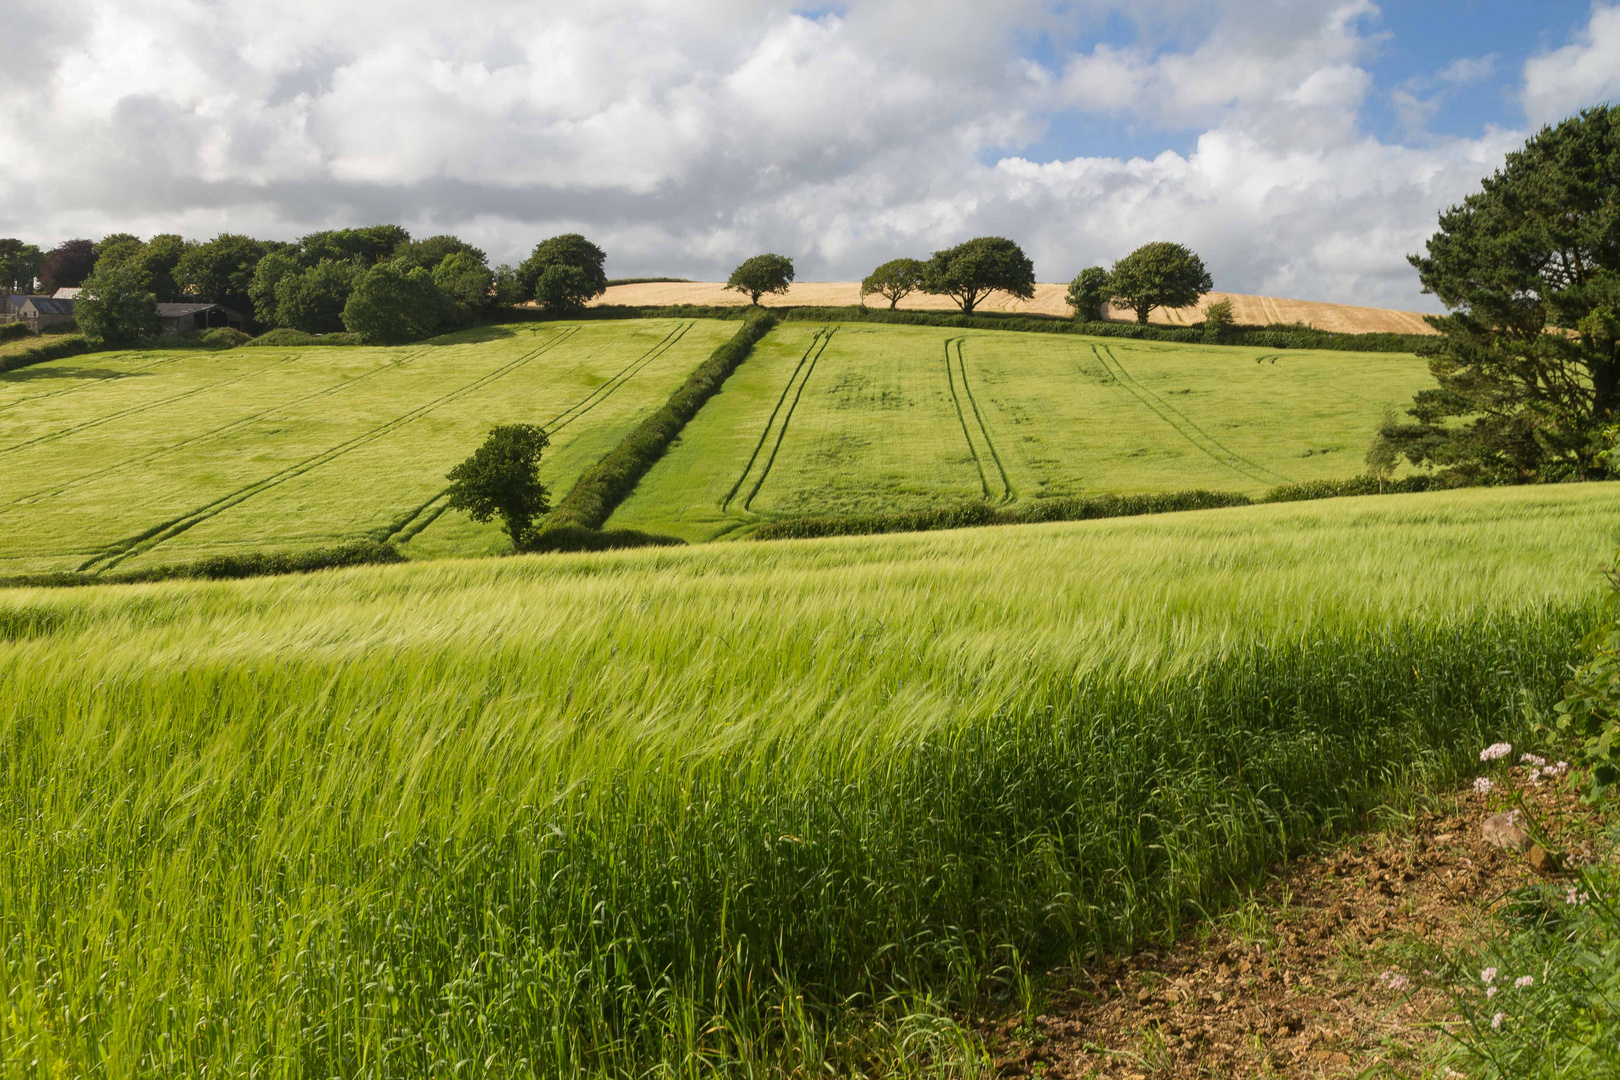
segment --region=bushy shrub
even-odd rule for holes
[[[19,322],[0,324],[0,343],[12,341],[31,336],[33,332],[25,323]]]
[[[278,347],[299,346],[356,346],[364,343],[359,334],[349,333],[336,333],[321,335],[315,335],[289,328],[279,328],[250,339],[246,344],[252,346],[273,346]]]
[[[632,530],[616,530],[604,531],[569,525],[537,533],[524,549],[526,553],[544,553],[587,552],[657,546],[685,546],[685,541],[675,537]]]
[[[1591,657],[1575,674],[1567,686],[1564,700],[1558,704],[1555,725],[1562,736],[1576,740],[1584,764],[1589,768],[1589,793],[1594,798],[1604,795],[1620,778],[1620,558],[1609,572],[1611,588],[1606,600],[1607,621],[1590,635],[1585,643]]]
[[[220,350],[236,348],[247,344],[253,340],[250,335],[238,329],[230,327],[220,327],[205,332],[202,336],[202,344],[207,347]]]
[[[580,478],[568,495],[553,510],[540,531],[541,537],[556,528],[571,527],[598,529],[659,458],[682,429],[747,356],[755,343],[777,323],[772,314],[753,310],[737,333],[713,352],[671,396],[669,400]]]
[[[1233,307],[1230,300],[1222,300],[1207,307],[1204,313],[1203,328],[1203,341],[1207,344],[1216,344],[1225,343],[1231,333],[1234,324]]]
[[[1085,322],[1098,322],[1103,320],[1105,304],[1108,298],[1108,272],[1100,266],[1085,269],[1071,281],[1066,294],[1066,303],[1073,309],[1075,319]]]

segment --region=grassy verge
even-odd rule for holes
[[[174,1076],[284,1069],[310,1075],[447,1076],[458,1060],[489,1076],[870,1070],[838,1034],[849,1011],[964,1006],[1026,966],[1175,932],[1280,857],[1410,786],[1455,777],[1484,740],[1511,736],[1553,694],[1594,614],[1580,571],[1606,551],[1617,495],[1589,489],[1444,493],[1403,503],[1295,504],[1126,521],[764,547],[733,546],[399,567],[207,587],[181,581],[128,589],[0,594],[0,859],[0,967],[10,1007],[0,1018],[0,1053],[13,1070]]]
[[[714,394],[777,320],[770,314],[756,312],[748,318],[734,336],[720,346],[678,387],[665,404],[645,420],[601,460],[587,470],[564,499],[549,514],[541,530],[542,536],[560,528],[599,530],[617,506],[661,456],[685,425]]]
[[[1375,333],[1352,334],[1319,330],[1299,324],[1236,325],[1217,343],[1205,342],[1202,327],[1176,327],[1105,321],[1087,322],[1050,315],[985,312],[968,315],[947,312],[901,311],[853,306],[767,308],[780,321],[872,323],[1120,338],[1189,344],[1213,344],[1282,349],[1411,353],[1433,344],[1434,335]],[[646,307],[621,305],[603,305],[586,310],[585,317],[609,319],[642,318],[701,318],[738,319],[758,309],[723,305],[681,305]],[[545,314],[520,308],[518,318],[545,318]]]

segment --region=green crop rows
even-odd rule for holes
[[[867,538],[405,565],[244,582],[0,591],[0,1057],[8,1074],[138,1076],[693,1075],[711,1069],[819,1073],[868,1061],[839,1031],[837,1003],[916,1016],[963,1008],[1022,963],[1052,963],[1177,925],[1309,837],[1425,778],[1443,778],[1547,704],[1591,619],[1620,501],[1620,486],[1595,484],[1333,500],[1121,520]]]
[[[0,375],[0,574],[69,569],[130,569],[237,551],[307,547],[366,537],[404,539],[412,556],[489,553],[504,546],[499,530],[439,512],[445,471],[469,452],[492,423],[525,421],[543,424],[554,439],[541,475],[559,496],[736,328],[714,321],[651,320],[634,323],[553,324],[484,329],[404,348],[245,349],[219,353],[102,353],[51,362]]]
[[[1386,406],[1399,407],[1431,379],[1423,362],[1409,355],[1265,350],[859,324],[823,326],[789,322],[773,331],[612,519],[609,526],[670,532],[695,541],[733,534],[760,520],[781,516],[886,513],[974,500],[1006,503],[1060,496],[1204,489],[1258,494],[1281,483],[1349,477],[1363,471],[1363,455]]]

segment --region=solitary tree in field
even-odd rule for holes
[[[1229,338],[1234,321],[1233,303],[1227,299],[1209,305],[1204,311],[1203,328],[1203,339],[1205,343],[1221,343]]]
[[[784,256],[768,253],[751,257],[739,265],[732,273],[725,288],[749,295],[753,304],[757,306],[762,295],[769,294],[785,294],[794,278],[794,269],[792,259]]]
[[[549,443],[542,428],[529,424],[494,426],[485,442],[470,456],[446,474],[451,483],[447,508],[466,511],[474,521],[483,522],[499,517],[516,550],[523,551],[533,538],[535,518],[549,511],[548,493],[539,480],[539,465],[542,451]]]
[[[516,272],[523,294],[553,313],[562,314],[577,310],[606,290],[605,252],[580,234],[564,234],[541,242]]]
[[[1199,256],[1183,245],[1169,242],[1154,242],[1142,246],[1115,263],[1109,277],[1111,297],[1115,301],[1135,311],[1138,323],[1145,324],[1152,309],[1156,307],[1174,308],[1191,306],[1213,288],[1212,279]]]
[[[861,295],[863,302],[867,295],[878,294],[888,299],[890,311],[895,309],[899,301],[922,287],[924,278],[925,264],[919,260],[910,258],[902,258],[889,261],[879,266],[861,282]]]
[[[931,294],[951,296],[965,314],[972,314],[978,304],[992,292],[1002,291],[1021,299],[1033,298],[1035,280],[1033,264],[1018,245],[1010,240],[998,237],[980,237],[935,253],[925,266],[923,290]]]
[[[83,282],[83,291],[76,301],[74,315],[80,329],[93,344],[108,346],[126,345],[157,334],[160,328],[156,306],[157,300],[150,287],[146,274],[135,266],[126,264],[100,269]]]
[[[1104,306],[1108,298],[1109,275],[1105,269],[1099,266],[1085,269],[1071,281],[1066,296],[1066,301],[1073,310],[1075,318],[1080,321],[1101,321],[1104,313]]]
[[[1379,437],[1394,442],[1413,464],[1435,467],[1456,483],[1525,481],[1612,476],[1605,429],[1620,420],[1620,105],[1592,108],[1534,135],[1475,193],[1440,215],[1438,232],[1428,240],[1426,254],[1410,256],[1426,292],[1435,294],[1452,312],[1429,320],[1443,334],[1425,352],[1439,387],[1418,392],[1409,413],[1414,423],[1386,423]]]

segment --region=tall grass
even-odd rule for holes
[[[350,570],[294,579],[0,593],[0,1059],[13,1074],[316,1076],[625,1075],[858,1068],[839,1025],[848,1007],[971,1002],[1016,957],[1032,963],[1173,930],[1269,861],[1410,783],[1454,772],[1486,737],[1512,730],[1553,694],[1585,628],[1620,491],[1591,485],[1283,505],[1070,525]]]

